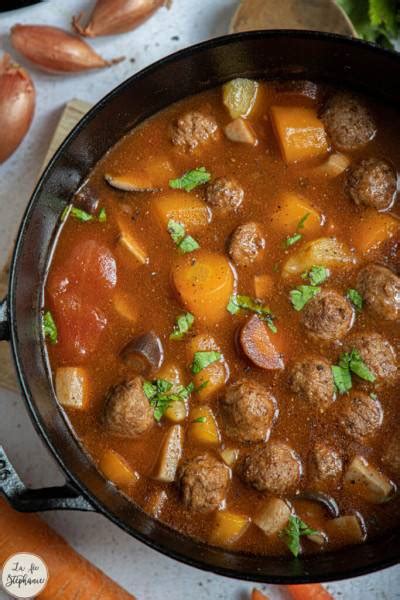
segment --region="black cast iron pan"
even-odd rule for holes
[[[99,474],[73,435],[65,415],[56,401],[42,336],[40,315],[45,277],[59,226],[59,217],[75,191],[104,153],[135,125],[176,100],[239,76],[254,78],[300,78],[315,79],[356,88],[394,104],[400,101],[400,55],[378,48],[366,43],[329,34],[294,31],[269,31],[244,33],[211,40],[180,52],[160,61],[129,79],[100,102],[80,122],[59,149],[41,178],[31,199],[20,228],[11,265],[8,299],[2,303],[0,313],[0,339],[10,340],[17,373],[27,406],[37,430],[64,470],[68,482],[64,487],[41,490],[26,490],[0,446],[0,490],[19,511],[62,509],[94,510],[102,513],[134,537],[171,557],[197,567],[231,577],[271,583],[288,583],[333,580],[365,574],[397,563],[400,557],[400,528],[394,528],[382,537],[358,546],[330,553],[290,560],[263,556],[252,556],[209,547],[174,531],[147,515],[124,497]]]

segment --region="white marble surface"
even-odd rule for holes
[[[203,39],[225,33],[236,2],[232,0],[175,0],[170,13],[163,9],[137,31],[120,36],[96,40],[93,46],[106,57],[126,55],[128,60],[110,69],[80,76],[60,77],[50,76],[32,70],[38,94],[37,109],[34,123],[25,141],[10,160],[0,168],[0,263],[4,262],[14,237],[19,220],[31,192],[52,132],[66,100],[75,97],[94,102],[132,73],[171,52]],[[44,516],[75,548],[142,600],[186,599],[205,600],[224,599],[245,600],[252,585],[219,577],[181,565],[145,547],[96,514],[59,513]],[[61,476],[51,457],[38,438],[26,414],[22,398],[17,394],[0,391],[0,440],[28,485],[37,486],[61,483]],[[0,50],[11,51],[8,35],[9,27],[16,22],[29,23],[46,23],[68,27],[71,14],[75,14],[92,3],[79,0],[54,0],[24,10],[0,16]],[[400,597],[400,567],[395,567],[380,573],[328,586],[336,599],[369,600],[393,600]],[[267,585],[266,589],[272,600],[286,597],[278,588]],[[0,591],[0,599],[6,598]]]

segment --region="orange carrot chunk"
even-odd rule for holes
[[[260,591],[256,589],[253,589],[252,592],[251,596],[251,600],[269,600],[269,597],[264,594]]]
[[[289,593],[293,600],[333,600],[333,596],[327,591],[319,584],[304,584],[300,585],[288,585],[284,587]]]

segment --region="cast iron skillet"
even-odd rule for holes
[[[220,84],[234,77],[267,78],[307,78],[342,84],[373,94],[390,103],[398,103],[400,99],[400,56],[365,43],[327,34],[293,31],[269,31],[244,33],[212,40],[174,54],[132,77],[112,92],[85,116],[61,146],[41,178],[22,221],[12,260],[8,300],[3,302],[0,312],[0,339],[10,339],[18,377],[34,424],[64,470],[68,482],[64,487],[41,490],[26,490],[0,446],[0,490],[17,509],[23,511],[49,510],[58,508],[99,511],[133,536],[169,556],[194,566],[227,576],[269,583],[288,583],[332,580],[356,576],[386,567],[399,561],[400,554],[400,529],[389,530],[383,537],[359,546],[321,555],[291,560],[264,556],[253,556],[212,548],[180,534],[148,516],[107,483],[94,467],[70,429],[67,418],[56,401],[41,330],[40,310],[42,306],[43,286],[59,226],[59,218],[65,205],[96,163],[110,147],[139,122],[178,99]]]

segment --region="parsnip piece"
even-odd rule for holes
[[[115,451],[111,449],[107,449],[102,456],[99,465],[100,469],[106,478],[120,488],[125,489],[135,484],[139,479],[138,473],[134,471],[123,457]]]
[[[324,237],[307,243],[291,255],[284,265],[282,273],[284,277],[295,276],[307,271],[314,265],[329,267],[337,267],[341,268],[350,266],[356,264],[357,260],[354,254],[353,255],[345,244],[332,237]]]
[[[105,174],[105,179],[110,186],[122,191],[133,192],[151,192],[156,190],[149,176],[145,173],[141,172],[129,173],[122,175]]]
[[[168,499],[168,495],[166,491],[161,489],[158,489],[153,492],[146,503],[146,511],[155,518],[159,518],[165,503]]]
[[[344,479],[345,484],[350,490],[364,498],[367,501],[376,504],[384,503],[388,500],[394,491],[394,487],[392,483],[387,477],[371,464],[362,456],[356,456],[350,464],[345,474]]]
[[[118,223],[120,230],[120,234],[118,239],[118,243],[122,248],[130,253],[141,265],[148,264],[149,260],[146,250],[142,247],[141,243],[137,240],[134,233],[126,222],[122,218],[118,218]]]
[[[220,455],[225,464],[231,468],[233,468],[237,461],[239,457],[239,449],[230,447],[226,447],[220,451]]]
[[[153,478],[159,481],[169,483],[174,481],[179,461],[180,460],[183,448],[183,434],[182,427],[178,424],[172,426],[168,431],[163,441],[153,475]]]
[[[333,178],[337,177],[343,173],[349,166],[351,161],[347,156],[341,153],[335,153],[330,155],[328,159],[322,164],[317,167],[313,170],[313,174],[326,177]]]
[[[233,142],[250,144],[251,145],[255,145],[257,142],[257,138],[255,133],[250,123],[239,117],[231,122],[225,127],[224,131],[227,138]]]
[[[87,408],[88,392],[88,377],[85,369],[81,367],[58,367],[56,371],[55,382],[56,393],[58,400],[62,406],[79,410],[84,410]]]
[[[223,85],[223,101],[229,112],[232,119],[249,116],[256,102],[259,85],[256,81],[244,78],[236,78]]]
[[[223,546],[228,546],[236,542],[246,531],[250,523],[249,517],[226,510],[221,510],[216,513],[213,529],[210,538],[211,545],[212,544]]]
[[[320,233],[324,220],[323,215],[310,204],[308,200],[298,193],[287,192],[280,195],[278,203],[279,207],[272,217],[274,226],[286,235],[291,235],[297,230],[299,223],[303,223],[299,232],[303,234],[316,235]]]
[[[274,497],[271,497],[266,500],[254,519],[253,522],[268,536],[273,535],[283,530],[287,524],[292,511],[289,505],[282,499]]]
[[[329,539],[338,543],[341,545],[345,545],[358,544],[363,542],[365,538],[365,528],[359,515],[346,515],[327,521],[326,528]]]
[[[188,436],[194,443],[209,446],[218,446],[221,439],[217,423],[210,407],[206,406],[195,406],[190,412],[189,419],[190,423],[188,431]]]
[[[209,365],[201,371],[193,376],[193,382],[198,390],[196,393],[197,398],[203,402],[207,401],[221,389],[222,389],[229,377],[229,371],[226,363],[223,359]],[[215,351],[220,352],[220,348],[216,343],[213,337],[207,334],[199,334],[191,339],[187,345],[187,354],[188,362],[191,363],[196,352],[209,351]]]

